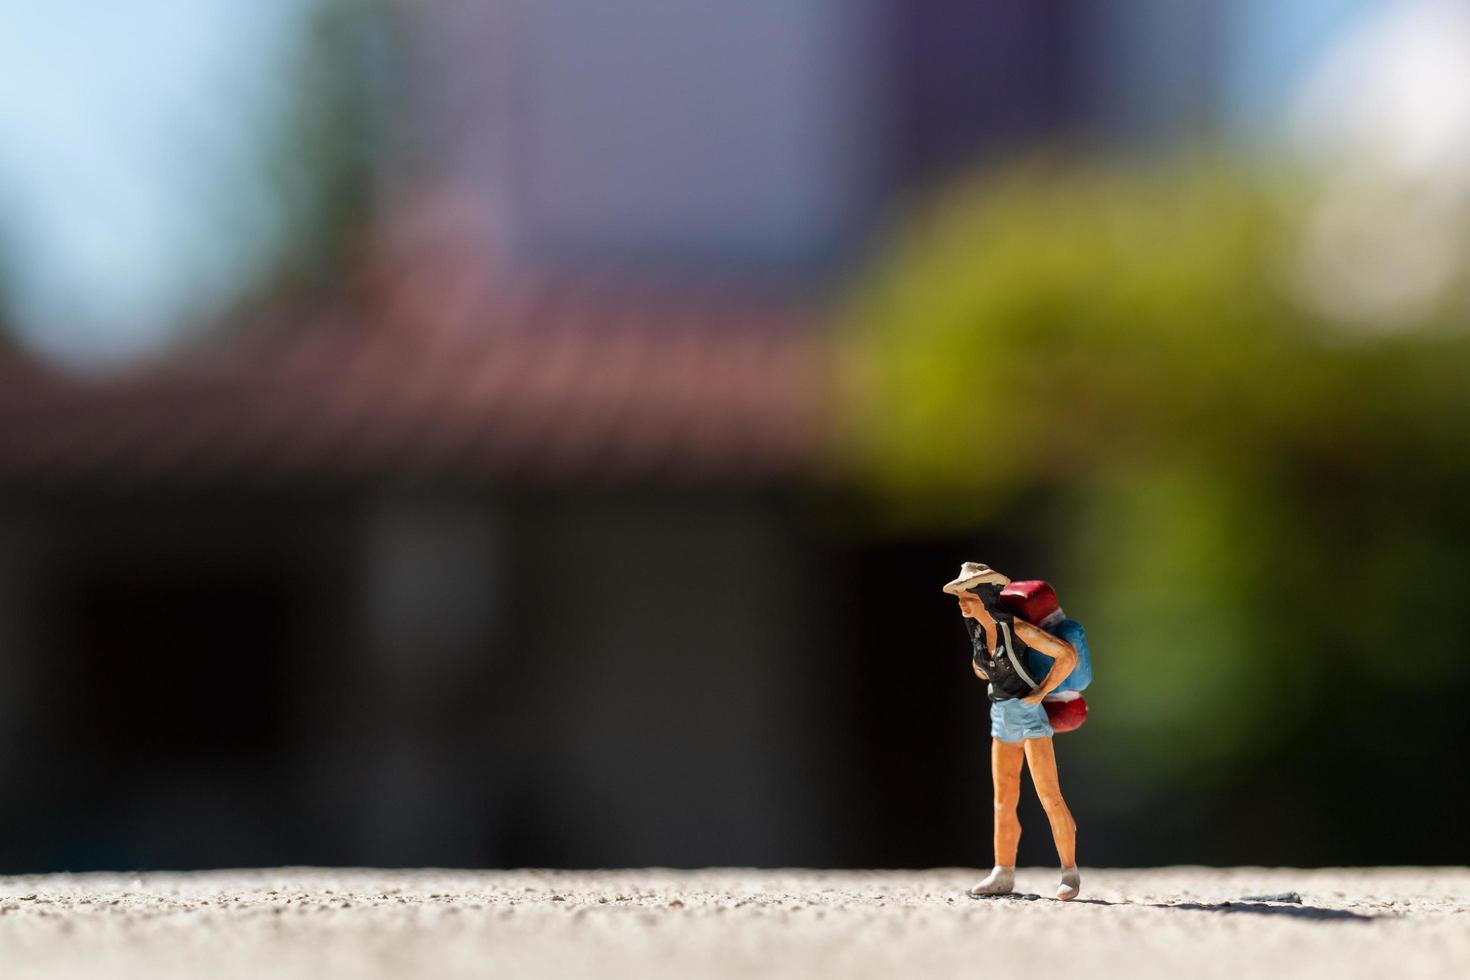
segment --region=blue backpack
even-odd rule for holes
[[[1069,618],[1064,618],[1054,624],[1043,627],[1047,632],[1071,644],[1078,652],[1078,664],[1062,683],[1052,693],[1071,692],[1081,692],[1088,687],[1092,679],[1092,665],[1084,628],[1080,622]],[[1039,680],[1049,672],[1054,662],[1053,658],[1033,649],[1029,655],[1028,663],[1033,677]]]

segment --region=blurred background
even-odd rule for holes
[[[1470,3],[1456,0],[645,0],[0,1],[0,872],[310,864],[496,866],[989,864],[988,713],[956,608],[938,589],[965,559],[1051,582],[1091,637],[1095,671],[1088,725],[1057,742],[1085,865],[1464,863],[1470,711]],[[1022,863],[1054,862],[1042,812],[1026,790]]]

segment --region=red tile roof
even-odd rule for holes
[[[573,481],[758,484],[796,479],[815,471],[826,424],[829,348],[820,329],[779,305],[743,307],[709,299],[674,304],[656,298],[545,291],[511,296],[455,326],[376,322],[344,315],[289,318],[283,324],[246,331],[121,376],[86,380],[0,366],[0,480],[46,483],[88,480],[359,479],[403,475],[557,483]]]

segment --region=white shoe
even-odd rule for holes
[[[1010,894],[1014,892],[1014,867],[1005,867],[996,865],[989,875],[969,891],[970,897],[984,897]]]
[[[1056,895],[1058,901],[1070,901],[1078,895],[1080,890],[1080,874],[1079,869],[1075,867],[1062,869],[1062,875]]]

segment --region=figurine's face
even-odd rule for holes
[[[978,596],[968,592],[962,592],[957,595],[962,614],[969,616],[978,616],[983,612],[984,607],[983,603]]]

